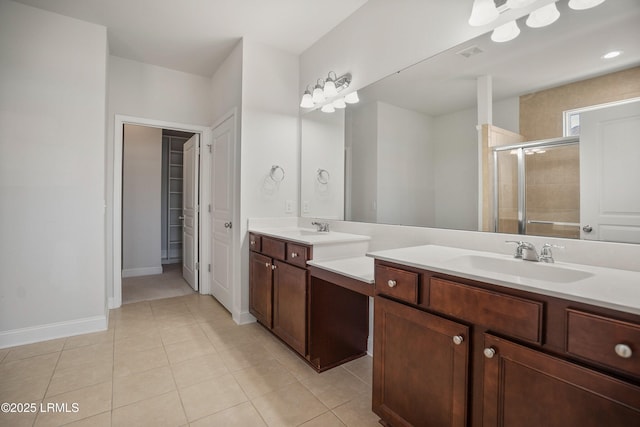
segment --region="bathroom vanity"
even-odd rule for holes
[[[577,269],[511,259],[507,256],[428,245],[421,247],[375,252],[375,303],[373,394],[373,410],[387,425],[480,426],[617,426],[640,425],[640,322],[638,273],[595,268]]]

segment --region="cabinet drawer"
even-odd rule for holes
[[[432,278],[429,287],[429,307],[435,310],[472,323],[485,326],[492,330],[537,343],[541,343],[541,339],[543,303],[493,292],[437,278]]]
[[[261,242],[261,252],[266,255],[276,259],[285,260],[285,242],[267,237],[262,235]]]
[[[286,261],[292,264],[297,265],[302,267],[306,267],[306,263],[310,258],[310,251],[308,247],[290,243],[286,243]]]
[[[261,247],[261,237],[262,236],[251,233],[249,233],[249,246],[251,251],[259,252],[262,250]]]
[[[609,366],[615,369],[624,371],[640,376],[640,325],[634,324],[571,309],[567,309],[567,353],[602,364]]]
[[[376,292],[387,295],[415,304],[418,302],[418,274],[416,273],[381,265],[377,265],[375,271],[375,286]]]

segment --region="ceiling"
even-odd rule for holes
[[[15,0],[21,3],[107,27],[110,52],[113,55],[207,77],[212,75],[242,37],[299,55],[365,3],[367,0],[35,0]]]

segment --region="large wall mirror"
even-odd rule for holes
[[[640,3],[636,0],[610,0],[591,10],[572,11],[563,0],[556,2],[562,16],[549,27],[532,29],[519,19],[520,36],[506,43],[493,43],[487,33],[383,79],[359,91],[360,102],[335,115],[313,111],[302,116],[301,209],[302,216],[454,229],[492,231],[640,243],[640,102],[631,102],[640,98]],[[623,53],[608,60],[603,55],[616,49]]]

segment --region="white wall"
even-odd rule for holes
[[[378,101],[377,134],[377,190],[378,198],[377,221],[382,223],[429,226],[434,226],[434,189],[432,125],[432,119],[426,115]]]
[[[242,102],[242,80],[243,58],[243,41],[240,40],[229,55],[216,71],[210,80],[210,92],[209,101],[211,105],[211,110],[210,123],[213,123],[234,108],[238,108],[239,115]]]
[[[65,17],[9,1],[0,1],[0,237],[0,347],[103,329],[106,325],[105,299],[104,170],[107,51],[107,35],[104,27]]]
[[[123,260],[122,265],[123,277],[129,277],[162,273],[161,256],[161,192],[162,160],[162,129],[150,127],[130,125],[126,124],[124,128],[123,160],[122,219],[122,248]]]
[[[310,216],[335,219],[344,219],[344,180],[345,110],[338,109],[333,113],[324,113],[318,110],[305,114],[301,119],[301,133],[303,141],[300,172],[301,178],[301,190],[302,216]],[[328,182],[323,184],[318,179],[318,169],[325,169],[329,175]]]

